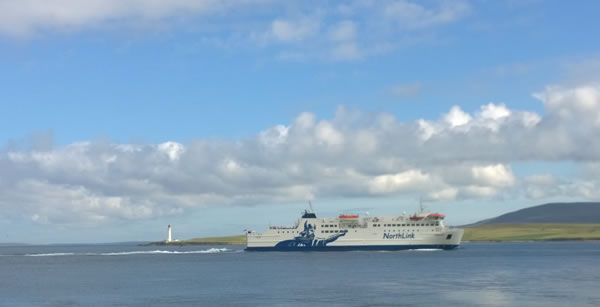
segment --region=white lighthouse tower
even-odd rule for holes
[[[172,232],[171,225],[168,225],[168,233],[167,242],[171,242],[172,240]]]

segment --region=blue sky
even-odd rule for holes
[[[310,198],[321,212],[333,215],[345,210],[385,215],[414,210],[418,197],[422,195],[431,209],[448,213],[449,223],[462,224],[547,201],[598,200],[600,165],[595,137],[600,130],[600,41],[595,38],[600,27],[596,14],[600,5],[595,1],[432,1],[189,1],[95,0],[82,3],[73,0],[23,1],[0,0],[0,215],[2,230],[0,240],[38,243],[161,239],[166,224],[172,224],[182,237],[230,234],[245,229],[292,221]]]

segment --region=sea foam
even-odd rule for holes
[[[117,252],[95,253],[48,253],[30,254],[26,254],[23,256],[34,257],[45,257],[68,256],[125,256],[129,255],[152,254],[207,254],[228,252],[232,250],[225,248],[211,248],[206,250],[184,251],[155,250],[149,251],[129,251]]]

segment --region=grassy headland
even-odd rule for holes
[[[523,241],[540,241],[563,240],[600,240],[600,224],[534,224],[494,224],[481,226],[467,227],[462,241],[504,241],[508,242]]]

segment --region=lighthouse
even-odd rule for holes
[[[172,234],[171,225],[168,225],[168,233],[167,242],[171,242],[172,240]]]

